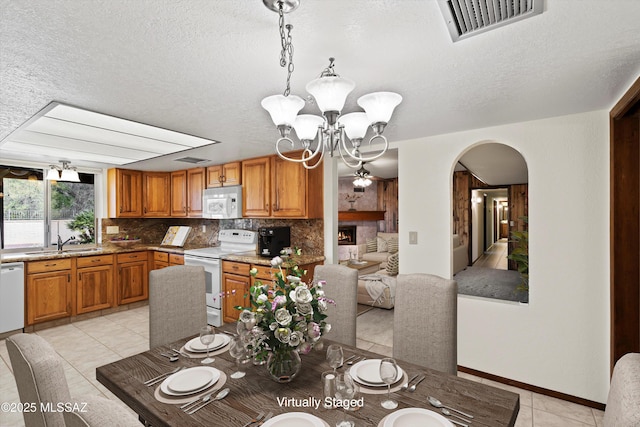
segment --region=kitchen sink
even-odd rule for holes
[[[102,252],[102,248],[79,248],[75,249],[65,249],[61,252],[54,250],[43,250],[23,253],[23,255],[28,256],[42,256],[58,254],[84,254],[89,253]]]
[[[63,253],[80,254],[87,253],[102,252],[103,248],[89,248],[87,249],[65,249],[64,248]]]

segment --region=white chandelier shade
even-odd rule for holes
[[[337,76],[324,76],[313,80],[306,85],[306,89],[314,98],[318,107],[322,113],[330,112],[341,112],[344,106],[347,97],[355,87],[355,83],[348,79]]]
[[[272,120],[276,126],[293,126],[298,112],[303,108],[305,103],[303,99],[295,95],[283,96],[285,95],[274,95],[262,99],[261,106],[269,112]]]
[[[357,101],[358,105],[364,109],[371,124],[378,123],[388,123],[396,106],[402,102],[402,96],[393,92],[377,92],[361,96]]]
[[[356,112],[350,113],[340,116],[339,121],[344,127],[345,132],[348,138],[352,140],[357,139],[363,139],[365,136],[368,128],[371,123],[368,118],[367,113],[361,112]]]
[[[318,132],[318,128],[324,124],[324,120],[322,117],[310,114],[301,114],[296,117],[295,121],[293,126],[299,139],[302,140],[314,140]]]

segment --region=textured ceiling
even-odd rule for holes
[[[283,91],[286,73],[278,64],[280,46],[276,14],[266,9],[259,0],[0,0],[0,140],[53,100],[111,115],[222,142],[187,153],[216,163],[272,153],[277,134],[266,111],[259,106],[261,98]],[[356,110],[355,99],[370,91],[389,90],[401,93],[405,97],[384,133],[393,141],[573,113],[610,108],[640,72],[640,0],[548,0],[543,14],[452,44],[436,0],[302,0],[299,9],[285,17],[293,25],[294,69],[291,92],[305,97],[304,84],[319,75],[331,56],[336,57],[336,71],[357,83],[345,110]],[[181,169],[185,166],[166,157],[136,165],[143,169]],[[19,153],[25,159],[48,161],[35,153]],[[76,161],[76,165],[97,166],[89,162]],[[316,112],[312,104],[303,112]],[[18,156],[4,151],[0,157]]]

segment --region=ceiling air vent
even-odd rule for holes
[[[454,42],[527,18],[543,13],[543,0],[438,0],[443,15],[447,26]]]
[[[207,159],[204,159],[192,157],[182,157],[184,158],[179,158],[174,160],[177,161],[188,163],[195,164],[208,161]]]

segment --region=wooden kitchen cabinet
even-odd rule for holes
[[[227,164],[211,166],[207,167],[207,175],[206,188],[210,188],[235,185],[242,185],[241,174],[242,167],[240,162],[227,163]]]
[[[270,196],[271,194],[271,157],[263,157],[247,160],[242,162],[243,191],[242,208],[242,213],[243,217],[267,217],[271,216]]]
[[[143,214],[144,217],[169,217],[171,214],[171,174],[168,172],[143,172],[142,178]]]
[[[56,260],[36,261],[26,263],[26,297],[27,301],[26,308],[27,325],[73,316],[74,290],[74,274],[71,259],[58,259]]]
[[[153,251],[153,257],[149,259],[153,262],[151,269],[159,269],[164,268],[170,266],[180,265],[184,265],[184,255],[178,254],[172,254],[165,252],[157,251]]]
[[[234,322],[238,320],[240,311],[234,308],[238,306],[248,307],[250,303],[248,293],[251,281],[249,271],[251,266],[246,263],[232,262],[222,260],[222,278],[221,289],[223,293],[222,302],[223,322]]]
[[[143,212],[142,203],[142,171],[119,169],[109,169],[107,173],[108,199],[108,214],[110,218],[137,217],[141,217]]]
[[[146,300],[148,297],[148,266],[147,253],[143,251],[141,252],[130,252],[117,255],[117,280],[116,293],[117,305],[126,304],[138,301]]]
[[[271,156],[242,161],[243,188],[243,217],[300,218],[321,218],[323,214],[323,176],[321,167],[308,170],[302,164],[286,161],[277,156]]]
[[[202,217],[202,194],[205,187],[205,178],[206,172],[205,168],[195,168],[181,171],[175,171],[171,173],[171,206],[170,213],[172,217]]]
[[[113,267],[114,255],[99,255],[101,256],[81,257],[77,258],[76,308],[76,313],[81,314],[112,307],[114,302],[114,280]]]

